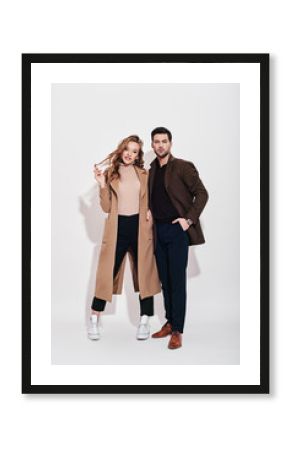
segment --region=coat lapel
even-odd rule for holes
[[[158,163],[157,159],[154,159],[152,163],[150,165],[151,169],[150,167],[149,185],[149,201],[151,205],[152,194],[154,182],[155,175],[156,169],[156,164]]]
[[[145,170],[139,168],[138,166],[134,166],[134,168],[139,179],[140,183],[140,200],[145,194],[146,190],[147,178],[147,174]]]
[[[118,195],[119,187],[119,180],[118,178],[114,178],[110,183],[110,185],[115,192],[117,196]]]

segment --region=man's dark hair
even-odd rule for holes
[[[163,127],[156,127],[151,133],[151,140],[153,141],[154,136],[157,134],[167,134],[168,138],[171,143],[172,139],[172,135],[170,131],[167,128]]]

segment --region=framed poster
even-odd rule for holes
[[[22,139],[23,157],[22,262],[23,280],[22,313],[22,393],[269,393],[269,54],[22,54]],[[133,281],[127,256],[123,260],[123,279],[117,296],[113,282],[113,265],[106,266],[108,259],[116,265],[118,239],[110,226],[105,239],[103,230],[113,219],[116,233],[121,229],[120,216],[132,217],[138,213],[139,220],[137,239],[137,288]],[[179,238],[188,240],[187,259],[184,263],[186,277],[182,289],[172,290],[180,265],[179,244],[164,276],[155,245],[161,234],[160,220],[174,219]],[[140,168],[130,166],[134,174],[143,173],[138,179],[138,195],[134,197],[134,189],[116,190],[106,170],[105,187],[100,185],[93,167],[119,148],[121,171],[130,165],[136,142]],[[145,199],[152,211],[152,242],[144,252],[140,231],[145,225]],[[162,155],[157,152],[167,152],[163,183],[145,197],[154,167],[162,173]],[[92,324],[92,301],[104,301],[105,309],[98,317],[97,339],[88,339]],[[154,293],[153,313],[140,312],[142,300]],[[151,276],[155,262],[161,291],[154,291]],[[181,302],[184,306],[183,315],[184,329],[175,324]],[[107,189],[111,203],[107,211],[99,194]],[[146,338],[140,338],[140,316],[146,316]],[[130,194],[137,200],[137,210],[126,211]],[[190,209],[183,204],[185,188],[192,194]],[[167,273],[170,291],[168,304],[164,301]],[[104,257],[104,245],[113,249],[110,257]],[[161,329],[165,337],[158,339],[150,337]],[[134,145],[127,162],[122,157],[130,151],[128,142]],[[101,282],[106,288],[96,297]],[[202,191],[207,193],[208,199],[202,201]],[[161,205],[168,207],[160,217]],[[106,261],[100,276],[100,263]],[[125,198],[125,210],[120,206]],[[197,226],[202,230],[203,242]]]

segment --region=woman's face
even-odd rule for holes
[[[138,157],[140,148],[140,146],[138,143],[131,141],[127,144],[127,146],[126,148],[121,155],[122,161],[125,165],[128,165],[133,164]]]

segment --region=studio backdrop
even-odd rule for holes
[[[239,84],[52,84],[51,98],[52,138],[51,166],[52,256],[52,363],[57,364],[239,364],[239,159]],[[206,241],[203,245],[190,247],[188,270],[188,295],[186,324],[182,351],[173,355],[157,342],[135,342],[135,330],[139,317],[138,295],[134,293],[130,270],[126,271],[123,295],[114,297],[113,304],[106,308],[102,322],[102,337],[100,342],[90,343],[86,336],[86,324],[95,287],[96,270],[106,214],[101,211],[98,195],[98,186],[93,175],[93,166],[116,148],[120,140],[131,134],[138,134],[144,142],[146,169],[155,156],[151,148],[150,131],[157,126],[166,126],[173,134],[173,156],[194,162],[209,193],[209,202],[200,218]],[[162,294],[155,297],[156,320],[150,326],[156,329],[165,321]]]

